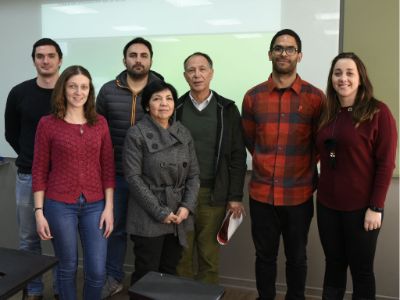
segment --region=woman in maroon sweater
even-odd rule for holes
[[[343,299],[346,283],[347,268],[350,267],[353,281],[353,299],[375,299],[375,283],[373,264],[377,240],[381,225],[385,198],[395,165],[397,134],[395,121],[387,106],[373,97],[373,90],[364,65],[354,53],[341,53],[333,60],[329,74],[327,88],[327,100],[321,116],[319,131],[316,140],[321,162],[321,171],[317,195],[317,216],[319,232],[326,259],[326,265],[323,289],[323,299]]]
[[[113,191],[115,174],[112,144],[106,120],[101,116],[96,114],[94,89],[89,71],[80,66],[71,66],[62,73],[56,84],[52,97],[53,113],[41,119],[37,128],[32,173],[37,231],[42,240],[52,240],[55,254],[59,260],[57,272],[57,280],[60,299],[77,299],[75,277],[78,260],[77,237],[78,231],[82,243],[85,280],[83,294],[85,299],[95,300],[101,298],[101,291],[106,275],[105,267],[107,247],[107,239],[113,228]]]

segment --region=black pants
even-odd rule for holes
[[[131,277],[131,285],[137,281],[150,271],[159,272],[174,275],[176,275],[176,267],[182,255],[182,247],[178,241],[178,237],[172,234],[169,234],[156,237],[146,237],[131,235],[131,239],[134,243],[135,269]]]
[[[275,206],[263,203],[250,199],[250,212],[252,224],[252,236],[256,251],[256,283],[260,299],[274,299],[276,295],[276,290],[275,285],[277,269],[277,259],[280,240],[282,234],[286,260],[286,274],[287,288],[286,299],[305,299],[304,293],[307,269],[307,264],[306,247],[308,239],[308,233],[314,210],[312,197],[306,202],[297,206]]]
[[[353,283],[353,299],[375,299],[375,281],[373,265],[379,229],[369,231],[365,231],[363,227],[366,209],[347,212],[330,209],[319,203],[317,205],[317,214],[318,228],[322,246],[326,257],[326,264],[324,280],[324,290],[327,289],[331,291],[335,289],[344,291],[346,287],[347,275],[347,268],[350,267]],[[339,297],[329,297],[333,299],[343,299],[343,296]]]

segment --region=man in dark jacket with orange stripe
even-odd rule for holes
[[[137,37],[125,45],[123,52],[124,57],[123,60],[126,69],[117,76],[115,80],[110,81],[103,85],[97,97],[96,105],[97,111],[107,119],[109,126],[114,149],[116,172],[116,187],[114,191],[114,230],[109,239],[107,255],[107,279],[103,289],[102,300],[123,290],[122,281],[124,276],[123,267],[125,258],[127,241],[126,228],[126,218],[128,195],[128,186],[123,176],[122,165],[122,150],[125,137],[128,129],[141,119],[144,114],[141,104],[141,93],[146,85],[155,80],[162,80],[162,76],[150,70],[152,63],[153,52],[151,43],[143,38]]]

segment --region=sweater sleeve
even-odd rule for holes
[[[131,192],[134,196],[134,201],[148,213],[152,217],[161,223],[171,212],[167,207],[163,207],[160,205],[158,200],[144,180],[142,170],[145,147],[144,142],[137,127],[130,127],[126,136],[123,151],[123,157],[122,159],[124,171],[124,175],[128,183]]]
[[[377,134],[375,142],[373,154],[375,163],[375,173],[372,193],[370,199],[370,204],[376,207],[383,208],[386,196],[391,180],[395,165],[397,142],[397,138],[398,138],[395,121],[390,111],[386,105],[382,104],[379,111],[375,117],[377,118]]]
[[[19,146],[19,139],[21,127],[20,124],[20,115],[17,108],[18,96],[14,87],[10,92],[7,99],[4,118],[5,120],[5,137],[7,141],[16,153],[19,154],[20,151]]]
[[[111,188],[115,188],[115,170],[113,150],[111,138],[108,126],[106,121],[102,116],[100,120],[103,131],[101,147],[101,156],[100,154],[101,162],[101,167],[102,179],[103,189]]]
[[[38,125],[36,133],[34,149],[34,156],[32,168],[32,192],[42,191],[46,191],[47,187],[47,183],[50,169],[51,147],[51,143],[49,133],[49,121],[48,117],[42,117]]]

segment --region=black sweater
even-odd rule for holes
[[[12,88],[8,96],[5,112],[5,138],[17,154],[16,164],[18,168],[18,172],[23,173],[30,174],[32,166],[34,147],[34,143],[37,125],[41,117],[50,113],[51,107],[51,97],[53,89],[45,89],[38,86],[35,78],[21,83]]]

